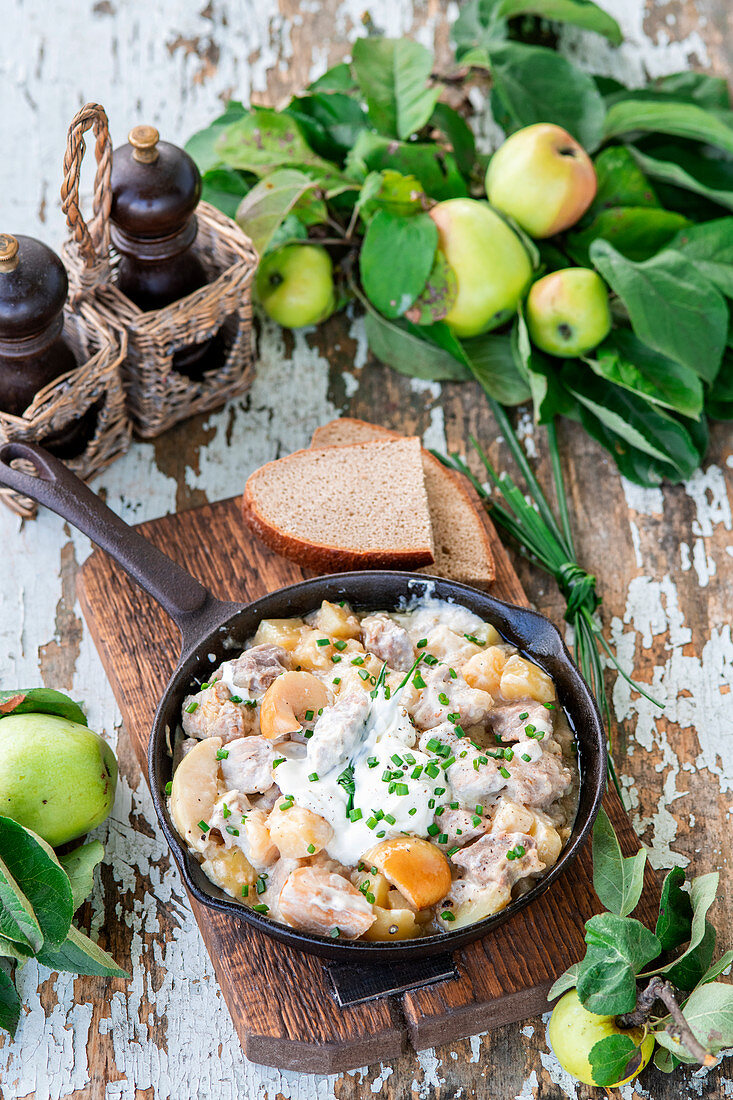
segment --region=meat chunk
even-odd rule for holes
[[[546,809],[566,792],[572,781],[571,771],[564,765],[560,755],[553,752],[545,752],[538,761],[524,762],[517,756],[515,751],[514,760],[507,766],[510,772],[510,777],[506,782],[506,791],[509,798],[522,804],[541,809]]]
[[[493,732],[504,742],[523,741],[527,739],[527,729],[531,734],[542,733],[543,737],[551,738],[553,731],[553,714],[542,704],[528,699],[499,706],[489,714],[489,723]]]
[[[221,760],[220,766],[223,777],[228,787],[247,793],[263,793],[269,790],[274,781],[273,763],[276,753],[273,742],[259,735],[252,735],[229,742],[226,749],[228,756]]]
[[[447,843],[449,847],[459,846],[463,847],[484,834],[488,824],[487,818],[483,815],[478,815],[462,808],[453,809],[447,808],[435,820],[443,833],[447,834]]]
[[[373,653],[390,668],[406,672],[414,662],[414,648],[407,631],[383,612],[364,617],[361,623],[364,647]]]
[[[370,709],[370,698],[368,693],[358,692],[339,696],[333,706],[325,708],[315,724],[312,738],[308,741],[307,754],[308,762],[316,773],[323,776],[345,759],[353,750],[360,740]]]
[[[519,832],[486,835],[454,855],[453,863],[464,870],[466,878],[482,887],[494,883],[509,890],[519,880],[544,869],[544,865],[538,857],[536,841],[529,835]]]
[[[296,868],[288,877],[279,896],[279,910],[284,921],[290,926],[323,935],[333,932],[333,928],[338,928],[340,935],[347,938],[355,938],[363,934],[374,922],[376,917],[369,902],[345,877],[314,866]]]
[[[261,696],[279,674],[291,668],[291,658],[289,653],[280,646],[266,643],[254,646],[233,660],[224,662],[212,677],[213,681],[223,680],[231,688],[236,689],[236,693],[244,699],[250,699]]]
[[[475,747],[467,737],[457,737],[451,724],[445,723],[438,727],[425,731],[420,738],[419,747],[424,752],[431,753],[435,751],[431,746],[436,741],[448,748],[455,760],[445,772],[455,798],[467,807],[486,802],[505,788],[507,780],[501,773],[500,768],[504,766],[504,761],[495,759]]]
[[[426,651],[440,659],[440,661],[459,671],[470,658],[481,651],[478,645],[469,641],[463,634],[458,634],[448,626],[444,624],[439,624],[428,633]]]
[[[487,692],[469,687],[460,676],[451,676],[449,666],[437,665],[427,670],[420,670],[426,686],[412,707],[411,716],[416,726],[421,729],[431,729],[446,721],[448,714],[457,713],[464,728],[483,724],[494,705],[492,698]]]
[[[266,824],[266,814],[260,809],[252,809],[249,801],[243,791],[231,790],[223,795],[216,804],[209,820],[210,829],[217,829],[221,834],[225,847],[235,847],[240,849],[255,870],[261,871],[271,866],[279,857],[278,849],[272,842]]]
[[[218,681],[198,693],[187,697],[184,701],[182,716],[183,729],[187,736],[199,739],[215,736],[221,737],[224,743],[242,737],[256,728],[258,720],[255,708],[242,706],[231,702],[231,693],[225,684]]]

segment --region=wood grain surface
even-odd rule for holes
[[[533,903],[482,940],[455,954],[460,980],[440,982],[397,997],[388,997],[341,1009],[330,994],[328,977],[322,961],[276,942],[190,899],[245,1054],[253,1061],[303,1072],[331,1073],[397,1057],[408,1044],[421,1049],[534,1015],[547,1007],[546,994],[552,982],[584,953],[584,923],[599,907],[592,889],[590,852],[587,844],[565,874]],[[148,595],[138,590],[111,559],[97,550],[82,567],[77,584],[81,606],[117,698],[137,758],[144,771],[155,709],[177,660],[178,646],[175,628]],[[246,603],[307,575],[302,568],[270,551],[243,524],[240,497],[164,517],[141,526],[141,532],[220,597]],[[486,522],[498,573],[490,592],[498,598],[524,604],[528,602],[504,548],[488,518]],[[627,852],[638,850],[638,842],[615,792],[608,792],[606,805]],[[639,908],[639,918],[654,923],[659,892],[650,873],[650,888]]]

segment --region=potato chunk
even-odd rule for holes
[[[506,652],[498,646],[492,645],[485,650],[476,654],[469,659],[463,667],[462,674],[466,682],[470,687],[487,692],[493,696],[498,694],[500,687],[502,673],[507,662]]]
[[[315,625],[320,632],[339,639],[359,638],[361,634],[361,626],[359,620],[346,603],[342,606],[324,600],[315,618]]]
[[[253,886],[258,878],[257,873],[251,865],[242,851],[237,848],[224,849],[212,856],[202,864],[202,871],[219,887],[232,896],[241,899],[243,886]]]
[[[352,882],[364,895],[371,902],[372,896],[376,905],[384,908],[388,908],[388,897],[390,890],[389,881],[380,873],[373,874],[369,865],[365,870],[352,873]],[[360,867],[365,865],[360,861]]]
[[[540,703],[548,703],[554,701],[556,694],[554,684],[550,676],[535,664],[516,654],[508,658],[501,674],[500,693],[505,700],[512,701],[530,697]]]
[[[333,829],[325,819],[305,808],[295,805],[283,810],[279,807],[286,804],[278,801],[268,817],[267,822],[270,838],[278,849],[281,855],[287,858],[301,858],[318,853],[324,848],[333,835]]]
[[[376,920],[361,938],[371,941],[401,940],[413,938],[420,934],[420,928],[416,921],[414,912],[409,909],[387,909],[375,904],[374,909]]]
[[[424,839],[413,837],[396,837],[380,842],[362,857],[362,862],[375,866],[405,897],[416,910],[424,909],[434,904],[446,895],[451,885],[451,872],[447,859],[436,847]]]
[[[253,645],[268,644],[279,646],[287,651],[292,653],[299,641],[305,625],[303,619],[293,618],[291,619],[266,619],[261,621],[258,628],[253,641]]]

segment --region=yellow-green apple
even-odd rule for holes
[[[77,838],[103,822],[110,813],[114,801],[117,778],[117,764],[112,750],[103,739],[85,726],[64,718],[43,713],[25,713],[0,719],[0,814],[9,817],[38,834],[46,842],[55,847]]]
[[[439,203],[429,211],[439,233],[438,246],[455,274],[457,282],[457,297],[445,320],[455,334],[464,337],[476,336],[500,325],[515,312],[532,276],[531,261],[520,239],[503,218],[484,202],[466,198],[454,198]]]
[[[486,193],[492,205],[513,218],[527,233],[536,238],[550,237],[574,225],[589,207],[596,193],[597,181],[593,163],[581,145],[559,125],[539,123],[524,128],[511,135],[492,156],[486,175]]]
[[[321,246],[309,244],[290,244],[277,249],[263,258],[259,265],[256,278],[256,290],[258,298],[266,312],[274,321],[287,328],[298,328],[318,323],[330,316],[335,306],[335,299],[332,261],[327,251]]]
[[[526,318],[531,340],[537,347],[551,355],[566,358],[582,356],[595,347],[608,335],[612,323],[606,286],[597,273],[589,268],[575,267],[552,272],[533,284],[526,302]]]
[[[561,998],[553,1010],[549,1024],[548,1035],[554,1053],[565,1070],[578,1080],[587,1085],[594,1085],[589,1054],[594,1044],[610,1035],[619,1034],[628,1035],[637,1046],[638,1050],[630,1059],[627,1076],[609,1087],[615,1088],[632,1080],[649,1062],[655,1043],[653,1035],[644,1036],[644,1030],[640,1028],[622,1030],[616,1025],[614,1016],[602,1016],[589,1012],[581,1003],[576,990],[572,989]]]

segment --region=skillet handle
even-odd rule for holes
[[[85,534],[98,546],[109,554],[128,574],[135,584],[144,589],[172,618],[181,631],[183,652],[188,652],[201,637],[211,632],[228,618],[235,606],[218,600],[197,580],[111,511],[89,487],[56,458],[39,446],[17,442],[9,442],[0,447],[0,483],[27,496],[55,512]],[[24,460],[35,468],[36,476],[11,466],[15,460]]]

